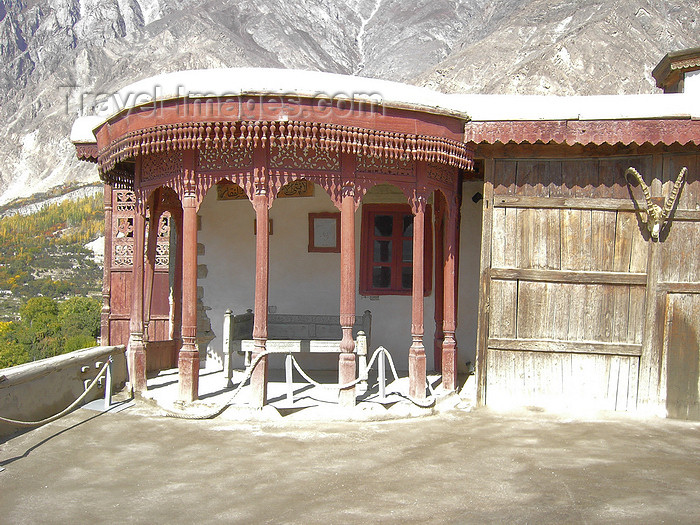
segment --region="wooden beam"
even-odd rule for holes
[[[494,201],[494,207],[552,209],[578,209],[612,211],[636,211],[635,204],[631,199],[593,198],[567,197],[544,197],[522,196],[495,196]]]
[[[693,294],[700,294],[700,283],[694,282],[660,282],[656,285],[658,290],[663,293]]]
[[[524,351],[551,353],[601,354],[606,355],[640,356],[642,352],[642,344],[594,342],[568,341],[537,339],[522,339],[488,338],[488,348],[493,350]]]
[[[605,272],[529,269],[503,268],[491,268],[491,278],[502,280],[519,280],[539,282],[549,282],[583,284],[637,285],[645,285],[647,282],[647,273],[617,272]]]
[[[670,221],[689,221],[696,222],[700,221],[700,210],[679,210],[677,209],[671,214]]]

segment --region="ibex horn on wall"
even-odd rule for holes
[[[626,176],[632,174],[638,181],[643,191],[645,199],[647,217],[646,224],[652,238],[658,240],[661,228],[669,216],[676,202],[684,178],[687,172],[687,166],[681,169],[671,192],[665,201],[663,209],[652,202],[651,191],[644,181],[643,178],[635,168],[629,167],[626,172]]]

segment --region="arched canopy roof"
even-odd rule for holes
[[[379,80],[316,72],[249,68],[176,72],[152,77],[132,84],[111,95],[98,107],[96,116],[78,119],[70,136],[77,147],[79,157],[98,162],[101,176],[107,181],[115,177],[128,185],[129,173],[119,172],[119,164],[140,155],[187,149],[205,150],[241,146],[258,146],[308,148],[355,154],[359,156],[403,159],[439,163],[462,169],[471,168],[471,150],[464,143],[464,124],[469,118],[452,97],[423,88]]]

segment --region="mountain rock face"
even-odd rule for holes
[[[0,0],[0,120],[5,131],[0,138],[0,203],[62,184],[97,180],[95,167],[77,161],[68,138],[71,125],[76,116],[89,113],[100,93],[109,93],[134,81],[160,73],[185,69],[245,66],[309,69],[374,77],[424,85],[447,92],[587,94],[646,93],[656,91],[649,72],[667,51],[700,45],[700,4],[683,0],[463,0],[307,0],[303,2],[234,0]]]

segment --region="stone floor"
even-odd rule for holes
[[[235,421],[221,418],[197,421],[161,417],[153,404],[140,401],[121,412],[98,413],[83,408],[59,420],[5,441],[0,447],[0,522],[5,523],[323,523],[697,523],[700,509],[700,424],[667,420],[638,420],[617,416],[576,419],[539,412],[500,413],[454,409],[419,418],[384,421],[300,421],[283,416],[262,421]]]

